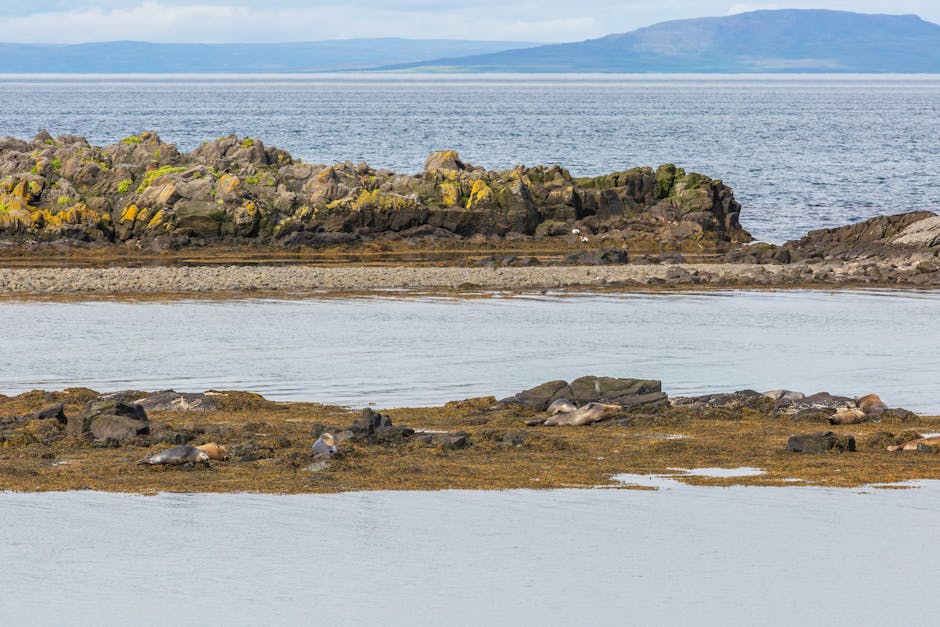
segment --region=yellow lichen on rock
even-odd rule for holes
[[[438,186],[441,196],[441,202],[443,206],[453,206],[458,204],[460,195],[460,191],[454,183],[447,182],[443,182]]]
[[[153,213],[152,209],[148,207],[145,207],[140,209],[140,210],[136,216],[135,225],[148,223],[151,218]]]
[[[383,192],[378,189],[372,191],[362,190],[357,198],[352,203],[351,208],[355,210],[360,210],[364,208],[374,208],[386,210],[399,210],[413,206],[414,204],[411,200],[399,195]]]
[[[135,221],[139,212],[138,207],[133,203],[124,208],[119,221],[120,223],[131,222],[131,223]]]
[[[493,191],[483,180],[476,180],[473,184],[470,195],[466,203],[466,209],[473,209],[485,204],[493,202]]]
[[[22,207],[11,207],[0,202],[0,227],[5,228],[16,227],[21,225],[29,227],[32,223],[32,219],[29,211]]]
[[[160,226],[164,223],[164,210],[159,210],[149,221],[146,227],[148,230],[156,228]]]

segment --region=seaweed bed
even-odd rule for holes
[[[498,404],[492,397],[455,401],[439,407],[384,410],[397,428],[340,443],[340,454],[318,465],[309,447],[323,431],[337,432],[360,418],[360,411],[311,403],[274,403],[252,393],[230,392],[218,397],[219,407],[209,412],[150,411],[151,435],[131,443],[95,442],[85,435],[69,435],[57,420],[27,418],[42,407],[60,401],[69,415],[80,412],[98,393],[78,388],[58,392],[32,392],[9,398],[0,395],[0,490],[39,491],[87,489],[133,493],[194,492],[317,493],[370,490],[490,489],[625,486],[611,478],[618,474],[673,474],[675,469],[755,467],[765,474],[733,477],[677,476],[682,482],[705,485],[817,485],[850,487],[940,478],[940,455],[923,452],[887,452],[885,446],[909,439],[910,433],[940,431],[940,417],[912,415],[837,427],[750,410],[697,410],[673,406],[591,426],[526,427],[525,422],[538,413],[524,406]],[[180,438],[195,444],[214,441],[227,445],[232,459],[203,465],[162,468],[135,464],[146,456],[180,442]],[[792,434],[830,430],[857,438],[857,451],[798,454],[785,449]],[[456,443],[439,441],[433,434],[443,432],[467,434]]]

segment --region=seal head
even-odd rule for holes
[[[334,455],[338,453],[334,438],[331,433],[324,433],[312,444],[312,450],[315,455]]]

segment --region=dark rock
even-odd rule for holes
[[[94,439],[100,441],[123,442],[142,435],[149,435],[150,429],[148,422],[134,419],[121,415],[98,414],[91,419],[89,430]]]
[[[119,426],[124,421],[105,420],[98,429],[100,433],[128,433],[132,430],[136,430],[133,435],[143,434],[135,432],[142,427],[138,423],[146,424],[148,420],[145,410],[138,404],[114,400],[97,400],[89,403],[82,413],[68,418],[67,431],[70,435],[78,435],[91,432],[92,422],[99,417],[113,417],[126,418],[134,422]],[[104,434],[105,438],[112,437]],[[98,435],[93,437],[101,439]]]
[[[468,435],[462,431],[455,433],[420,433],[415,438],[416,441],[428,444],[433,444],[447,450],[464,449],[470,447],[472,443]]]
[[[842,409],[849,409],[857,407],[854,399],[841,396],[835,396],[825,392],[821,392],[796,400],[785,398],[781,398],[774,403],[774,416],[788,415],[793,416],[798,415],[807,416],[809,412],[821,412],[828,416]]]
[[[570,396],[572,392],[567,382],[562,380],[557,380],[548,382],[518,393],[512,397],[500,401],[501,404],[521,404],[539,411],[545,411],[551,402],[560,398],[565,398]]]
[[[64,405],[61,403],[55,403],[44,407],[35,413],[33,417],[36,419],[54,419],[61,424],[67,424],[68,420],[64,412]]]
[[[881,431],[871,435],[865,439],[863,444],[864,448],[869,449],[884,450],[889,446],[899,444],[895,435],[890,432]]]
[[[499,441],[502,446],[508,446],[517,447],[525,445],[529,439],[530,435],[526,430],[508,430],[501,435]]]
[[[752,390],[741,390],[736,392],[711,394],[695,397],[676,397],[671,402],[674,410],[691,411],[693,416],[706,419],[731,420],[739,420],[745,417],[747,412],[758,412],[763,415],[769,413],[774,404],[772,399],[762,394]]]
[[[369,438],[372,443],[383,445],[398,445],[410,440],[415,435],[415,430],[409,427],[403,426],[392,426],[377,433]]]
[[[565,257],[564,263],[568,265],[595,265],[624,264],[629,262],[629,256],[627,252],[619,249],[599,249],[595,250],[586,250],[570,254]]]
[[[790,437],[787,443],[786,450],[799,453],[815,453],[831,451],[845,451],[854,452],[856,449],[856,444],[854,436],[849,435],[839,436],[830,431],[820,433],[810,434],[794,435]]]
[[[661,382],[656,380],[644,380],[629,378],[621,378],[586,376],[577,379],[570,384],[561,380],[551,381],[518,393],[514,396],[500,401],[501,405],[512,404],[520,404],[538,411],[545,411],[554,400],[567,399],[579,404],[594,402],[622,405],[628,411],[642,407],[652,407],[664,405],[668,402],[668,398],[661,390]]]
[[[769,412],[774,407],[774,400],[754,390],[741,390],[730,393],[718,393],[695,397],[681,397],[673,399],[673,404],[677,406],[688,406],[695,409],[710,408],[733,409],[733,410],[746,409],[765,412]]]
[[[360,414],[360,419],[346,429],[360,435],[369,436],[388,430],[393,426],[391,418],[387,415],[381,414],[369,408],[364,408]]]
[[[787,242],[784,246],[789,252],[792,261],[834,258],[846,260],[877,256],[890,256],[892,246],[890,239],[914,223],[936,215],[927,210],[887,216],[879,216],[854,224],[833,228],[813,230],[799,240]]]
[[[672,251],[668,252],[665,252],[660,255],[661,261],[668,264],[676,264],[685,263],[685,258],[682,254],[677,251]]]
[[[934,445],[922,443],[918,443],[916,450],[917,453],[935,454],[940,453],[940,447]]]
[[[221,233],[221,227],[227,213],[214,202],[190,200],[180,200],[174,207],[176,231],[185,234],[200,237],[218,237]]]
[[[667,273],[665,279],[667,283],[690,283],[694,282],[694,275],[684,268],[676,266],[670,269]]]
[[[620,396],[611,402],[621,405],[623,412],[632,412],[640,410],[647,411],[655,410],[656,408],[667,407],[669,404],[669,399],[666,393],[660,392],[649,392],[651,393],[639,394],[632,396]]]
[[[880,416],[880,420],[884,423],[901,423],[914,422],[919,420],[919,416],[915,413],[902,408],[890,408],[883,411]]]
[[[626,402],[632,397],[653,393],[661,392],[661,381],[655,380],[644,380],[629,378],[622,378],[585,376],[572,381],[570,385],[570,393],[555,398],[567,398],[579,404],[589,402],[616,403]]]
[[[177,411],[181,412],[190,411],[214,411],[218,409],[218,405],[211,395],[199,393],[179,393],[172,390],[164,390],[138,399],[134,402],[146,411],[150,412]]]

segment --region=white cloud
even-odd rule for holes
[[[393,36],[426,39],[522,40],[527,41],[572,41],[607,34],[604,24],[594,18],[553,14],[525,19],[510,12],[496,12],[472,5],[434,12],[341,5],[313,8],[260,9],[252,7],[202,4],[179,6],[148,0],[139,5],[128,7],[57,11],[4,19],[6,41],[28,43],[78,43],[94,41],[132,40],[156,42],[270,42]]]
[[[726,0],[662,0],[654,3],[647,0],[527,0],[512,2],[505,0],[475,0],[471,2],[448,3],[437,0],[359,0],[353,5],[326,0],[199,0],[198,5],[179,0],[137,0],[133,2],[114,0],[47,0],[43,9],[32,8],[41,3],[8,4],[0,0],[5,42],[76,43],[94,41],[132,40],[162,42],[266,42],[371,37],[390,37],[546,41],[576,41],[612,33],[628,31],[660,21],[777,8],[828,8],[869,12],[916,13],[929,20],[940,23],[940,3],[935,0],[790,0],[782,4]]]

